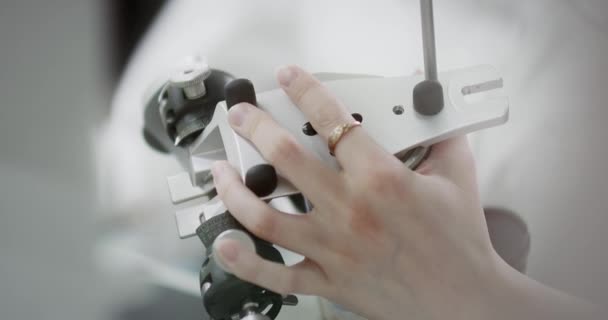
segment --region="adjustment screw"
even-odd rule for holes
[[[211,70],[206,63],[199,61],[195,61],[174,73],[169,80],[170,84],[176,87],[181,88],[188,99],[195,99],[204,96],[206,93],[206,88],[204,82],[211,74]]]

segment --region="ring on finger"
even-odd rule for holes
[[[361,126],[361,122],[357,121],[352,121],[354,122],[347,123],[340,125],[336,126],[332,131],[328,139],[328,148],[331,155],[334,156],[334,152],[337,145],[340,141],[352,128],[356,127]]]

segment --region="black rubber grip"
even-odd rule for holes
[[[224,231],[232,229],[237,229],[249,233],[228,211],[213,217],[203,223],[197,228],[196,233],[205,247],[210,250],[215,239]]]

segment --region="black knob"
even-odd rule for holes
[[[278,184],[278,179],[277,174],[275,169],[272,165],[266,164],[262,164],[251,167],[247,172],[245,178],[245,185],[255,194],[259,197],[270,195],[276,188]]]
[[[438,114],[442,110],[444,105],[443,90],[442,86],[437,80],[424,80],[416,85],[413,91],[413,105],[415,110],[419,113],[426,116],[430,116]]]
[[[254,87],[251,81],[247,79],[236,79],[226,84],[224,88],[224,92],[228,109],[229,109],[236,104],[244,102],[257,106],[257,100]]]

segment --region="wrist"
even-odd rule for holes
[[[551,319],[555,320],[578,319],[596,319],[599,311],[592,304],[544,285],[512,268],[496,254],[494,277],[489,281],[492,289],[487,290],[488,294],[483,300],[484,306],[480,307],[481,312],[478,319],[488,319],[505,320],[520,319],[524,320],[531,319]]]
[[[478,294],[473,297],[473,301],[469,303],[470,309],[465,318],[471,320],[484,320],[489,319],[500,320],[504,319],[501,315],[505,309],[511,308],[505,305],[508,302],[514,302],[515,299],[509,297],[518,296],[512,285],[513,280],[516,276],[517,271],[509,266],[495,251],[491,251],[491,258],[487,259],[477,284],[472,284],[472,286],[478,288],[474,291]]]

